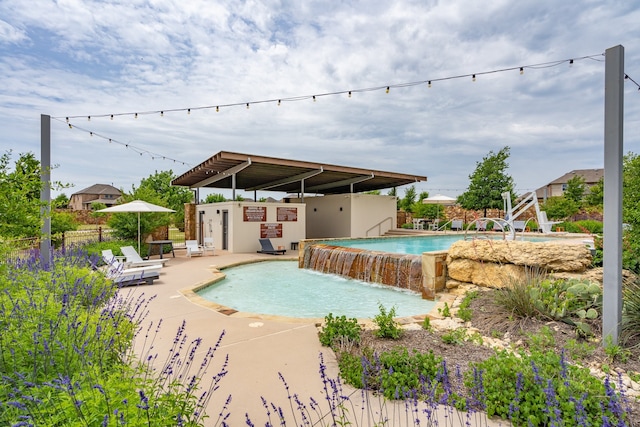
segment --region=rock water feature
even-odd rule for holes
[[[423,294],[422,255],[413,255],[381,252],[323,244],[309,244],[304,246],[304,255],[301,267],[318,271],[323,273],[334,274],[359,280],[387,285],[418,292]]]

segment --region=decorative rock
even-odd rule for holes
[[[524,279],[525,275],[524,267],[511,264],[505,264],[505,265],[488,262],[481,262],[468,259],[453,259],[448,262],[447,270],[450,277],[459,281],[472,283],[480,286],[496,288],[501,288],[508,285],[513,280]]]
[[[440,319],[435,319],[430,322],[431,326],[439,330],[454,330],[462,327],[462,324],[458,322],[452,318],[444,318]]]
[[[476,240],[469,241],[459,241],[452,244],[448,252],[447,263],[447,274],[453,281],[471,283],[484,287],[501,288],[516,280],[523,280],[525,276],[525,269],[531,266],[553,271],[583,273],[591,264],[591,253],[586,246],[574,243]],[[447,280],[447,289],[452,280]]]
[[[591,265],[591,254],[589,249],[584,245],[572,243],[547,242],[509,241],[477,240],[454,242],[448,250],[448,259],[454,260],[459,258],[485,262],[544,268],[555,271],[584,271]]]

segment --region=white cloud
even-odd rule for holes
[[[417,188],[457,195],[466,188],[468,176],[482,157],[507,145],[511,147],[510,171],[520,189],[534,189],[572,169],[602,167],[604,62],[599,58],[546,68],[542,67],[488,74],[482,72],[603,53],[606,48],[619,44],[626,45],[626,71],[640,80],[638,65],[640,2],[566,2],[544,1],[497,2],[395,0],[391,1],[294,2],[284,1],[136,1],[123,2],[35,0],[27,8],[15,2],[0,3],[0,73],[4,78],[0,94],[0,150],[39,151],[39,114],[63,117],[195,108],[189,116],[185,111],[152,115],[72,120],[79,127],[194,165],[220,150],[236,151],[427,175],[430,180]],[[54,177],[84,188],[96,182],[112,182],[127,189],[158,169],[183,173],[188,167],[150,157],[69,127],[63,121],[52,124]],[[242,106],[195,110],[199,106],[213,106],[392,85],[432,79],[434,84],[367,92],[322,97],[312,100]],[[635,85],[626,85],[626,151],[638,151],[638,94]],[[475,84],[470,78],[439,80],[478,72]]]

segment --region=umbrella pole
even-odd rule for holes
[[[140,232],[140,212],[136,213],[138,214],[138,253],[140,254],[141,241]]]

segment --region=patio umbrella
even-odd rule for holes
[[[423,199],[422,202],[424,204],[434,204],[438,205],[438,216],[439,214],[439,205],[452,205],[456,203],[456,199],[451,197],[440,194],[436,194],[435,196],[428,197]]]
[[[140,253],[140,212],[175,212],[175,210],[170,209],[140,200],[135,200],[130,202],[114,206],[99,210],[96,212],[115,213],[138,213],[138,253]]]

